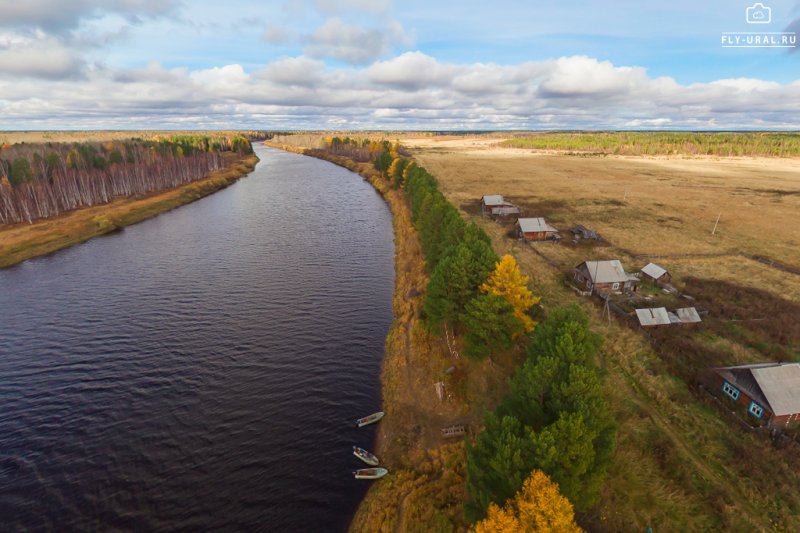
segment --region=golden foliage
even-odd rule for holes
[[[513,306],[515,315],[524,325],[526,333],[532,331],[536,324],[526,313],[528,309],[540,301],[540,297],[535,297],[527,286],[529,278],[521,274],[517,263],[512,255],[505,255],[496,265],[495,269],[484,284],[480,287],[481,291],[503,297]]]
[[[475,525],[471,531],[475,533],[509,533],[514,532],[559,533],[575,533],[583,531],[575,524],[572,504],[560,493],[557,485],[543,471],[535,470],[530,475],[519,492],[501,508],[492,502],[485,519]]]

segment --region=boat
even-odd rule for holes
[[[354,474],[355,479],[376,479],[380,478],[384,476],[388,473],[387,469],[378,467],[380,468],[368,468],[356,470],[353,474]]]
[[[357,427],[362,427],[376,422],[380,420],[384,416],[384,412],[377,412],[370,415],[356,420]]]
[[[366,463],[373,466],[376,466],[380,463],[377,457],[371,453],[357,446],[353,446],[353,454],[360,459]]]

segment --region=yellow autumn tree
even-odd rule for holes
[[[496,265],[495,269],[486,281],[480,288],[482,292],[493,294],[504,298],[514,309],[514,314],[523,324],[526,332],[532,331],[536,323],[526,313],[528,309],[540,301],[540,297],[535,297],[527,286],[529,279],[521,274],[516,260],[510,255],[505,255]]]
[[[579,533],[583,531],[575,524],[573,507],[569,500],[560,493],[559,488],[545,473],[535,469],[526,480],[521,490],[501,508],[493,503],[489,506],[486,518],[474,525],[470,533],[510,533],[525,532],[548,533]]]

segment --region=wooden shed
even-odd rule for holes
[[[481,212],[482,216],[487,216],[492,215],[494,209],[509,208],[516,208],[512,203],[506,201],[502,195],[483,195],[481,202]],[[519,212],[517,209],[517,215]]]
[[[639,279],[632,274],[626,273],[619,259],[607,261],[586,261],[576,266],[574,270],[574,279],[583,290],[594,291],[607,294],[611,293],[634,292],[638,287]]]
[[[653,263],[649,263],[640,270],[643,279],[658,285],[670,284],[671,280],[671,276],[667,270],[660,266]]]
[[[638,320],[641,327],[646,328],[652,328],[660,326],[668,326],[672,324],[669,314],[664,306],[659,308],[654,308],[636,309],[635,312]]]
[[[519,218],[516,223],[517,235],[519,239],[523,239],[527,241],[541,241],[549,239],[554,239],[558,238],[558,230],[554,227],[549,225],[542,216],[534,218]]]
[[[783,428],[800,423],[800,363],[764,363],[729,367],[715,368],[716,390],[724,398],[745,408],[750,416],[771,427]]]

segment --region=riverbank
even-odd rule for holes
[[[372,485],[353,518],[350,528],[351,532],[398,531],[466,531],[469,526],[463,516],[466,483],[464,439],[443,440],[440,428],[454,424],[464,425],[469,433],[479,431],[485,409],[492,409],[499,399],[513,365],[471,361],[451,356],[444,340],[430,336],[422,324],[421,315],[428,278],[418,234],[412,222],[410,205],[404,191],[393,187],[371,163],[361,163],[320,150],[270,143],[265,144],[273,147],[326,160],[359,174],[373,185],[386,201],[392,211],[395,246],[395,284],[393,300],[394,321],[387,336],[381,374],[382,402],[386,416],[380,423],[375,452],[391,474]],[[435,382],[447,380],[445,371],[451,368],[457,388],[445,391],[441,400],[436,393]]]
[[[37,256],[45,255],[104,234],[110,233],[209,195],[230,185],[253,170],[259,159],[254,155],[250,155],[227,168],[213,172],[207,177],[182,186],[139,198],[129,198],[119,199],[107,204],[72,211],[56,217],[37,221],[32,224],[14,224],[0,229],[0,268],[7,267]]]

